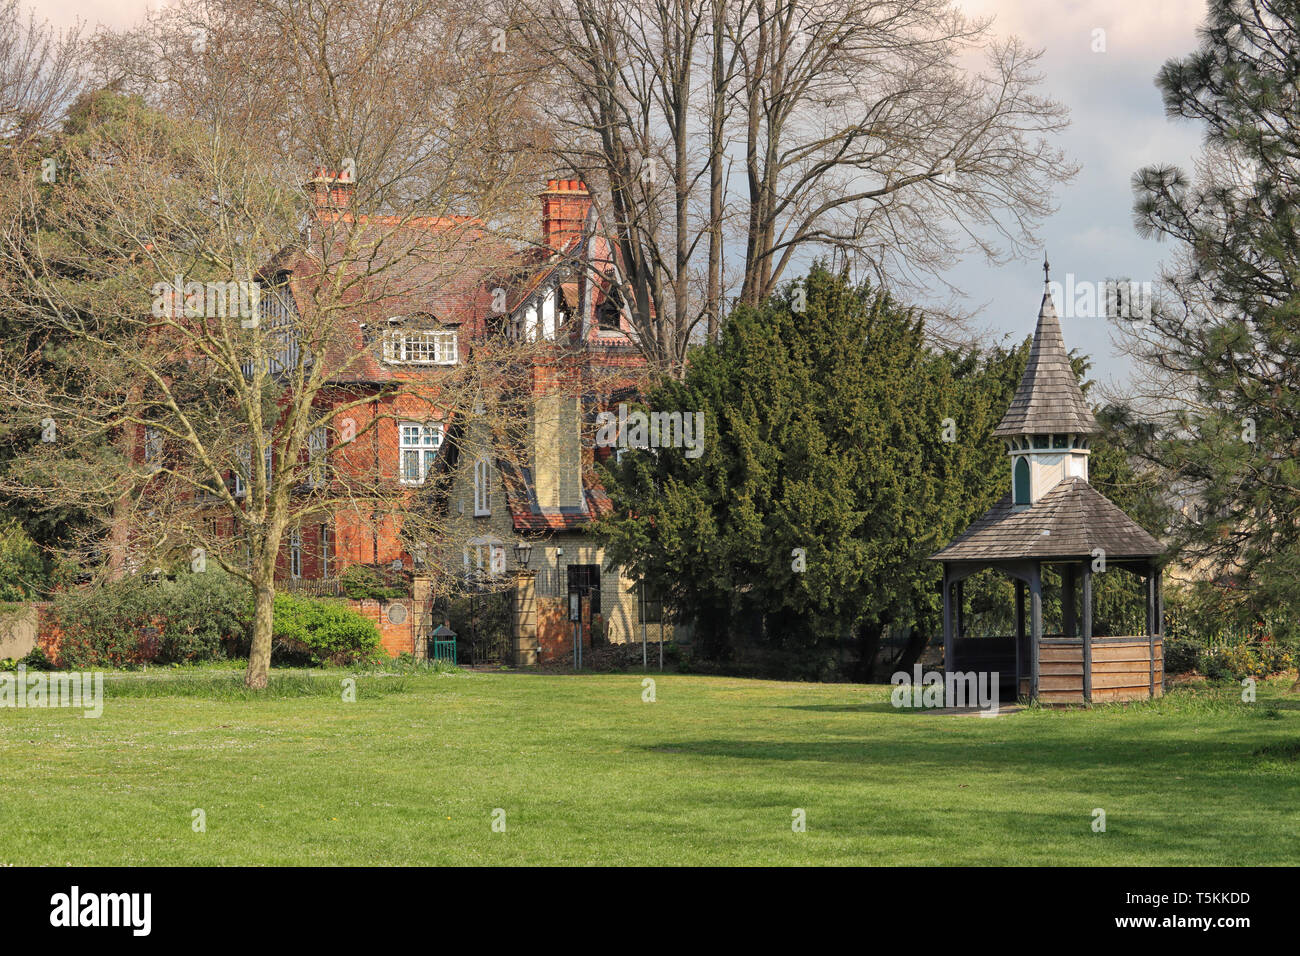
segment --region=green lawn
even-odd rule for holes
[[[236,693],[165,696],[169,675],[116,677],[99,720],[69,710],[0,710],[0,864],[1137,864],[1296,864],[1300,853],[1300,698],[1285,695],[1285,681],[1261,686],[1259,703],[1242,704],[1237,688],[1178,690],[1159,702],[1069,711],[1030,710],[994,719],[897,711],[888,704],[888,688],[658,675],[657,702],[642,702],[641,676],[466,673],[360,678],[358,701],[346,704],[337,690],[342,673],[318,672],[310,682],[289,677],[277,697],[244,700]],[[192,690],[195,680],[237,683],[237,673],[208,671],[175,686]],[[1093,833],[1093,808],[1106,810],[1107,832]],[[794,808],[806,811],[807,832],[791,832]],[[206,811],[206,833],[191,829],[194,808]],[[506,832],[491,829],[495,808],[505,810]]]

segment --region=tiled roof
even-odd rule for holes
[[[535,532],[580,530],[592,521],[612,512],[612,503],[606,491],[593,473],[583,471],[584,507],[577,508],[542,509],[537,502],[531,466],[518,466],[500,459],[497,463],[515,531]]]
[[[1059,322],[1050,292],[1045,290],[1027,366],[1008,410],[994,432],[998,437],[1031,434],[1060,433],[1096,433],[1099,428],[1078,384],[1065,348]]]
[[[1095,549],[1101,549],[1108,560],[1132,557],[1149,557],[1161,553],[1161,545],[1121,510],[1081,478],[1075,477],[1061,481],[1031,507],[1015,508],[1009,493],[949,545],[930,557],[938,561],[1042,559],[1091,556]]]

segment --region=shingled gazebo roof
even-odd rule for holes
[[[1077,382],[1065,348],[1058,318],[1049,289],[1045,290],[1028,362],[1010,406],[994,432],[995,436],[1004,437],[1032,434],[1065,433],[1090,434],[1100,430]]]
[[[1062,480],[1037,502],[1028,508],[1013,506],[1011,494],[1006,495],[950,544],[930,558],[939,561],[973,561],[1043,559],[1091,556],[1095,549],[1102,549],[1108,560],[1157,555],[1162,549],[1158,542],[1120,509],[1081,478]]]

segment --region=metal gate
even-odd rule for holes
[[[433,617],[439,623],[446,618],[457,635],[457,647],[459,663],[472,666],[479,666],[509,663],[511,656],[513,594],[510,590],[486,591],[473,592],[453,598],[435,602]]]

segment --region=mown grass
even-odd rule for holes
[[[887,687],[795,684],[683,675],[656,675],[656,701],[643,702],[642,675],[561,675],[454,672],[357,675],[355,703],[343,702],[340,671],[276,673],[267,695],[242,691],[237,673],[110,675],[102,718],[84,720],[77,711],[0,709],[0,863],[31,864],[872,864],[1295,864],[1300,859],[1300,698],[1286,695],[1286,680],[1261,684],[1258,703],[1242,703],[1239,687],[1179,689],[1159,701],[1065,711],[1034,708],[995,719],[894,710]],[[1106,833],[1093,832],[1095,808],[1106,810]],[[807,832],[792,832],[794,811],[806,813]],[[196,808],[206,815],[206,833],[191,827]],[[497,809],[505,811],[505,833],[492,830]]]

